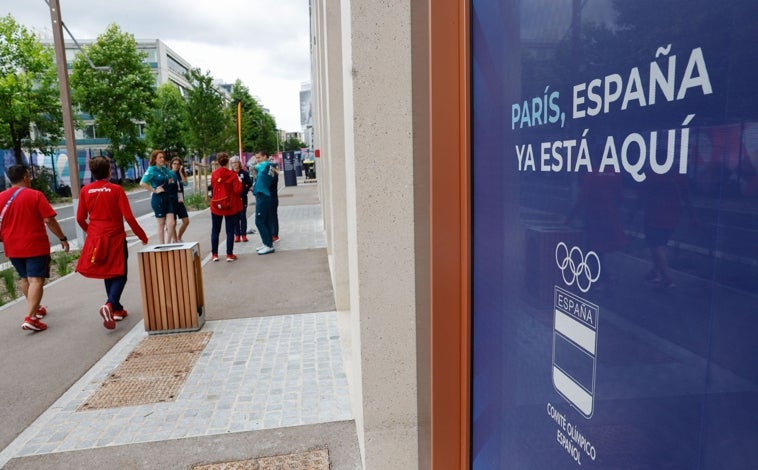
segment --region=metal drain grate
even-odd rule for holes
[[[129,355],[106,379],[101,385],[77,411],[83,411],[173,401],[186,380],[200,354],[210,339],[212,332],[196,332],[150,336],[144,339]]]
[[[329,457],[327,449],[317,449],[312,451],[243,460],[200,465],[193,466],[191,470],[278,470],[282,469],[293,470],[329,470]]]

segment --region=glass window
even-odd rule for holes
[[[706,0],[694,3],[675,0],[501,0],[472,0],[473,305],[472,468],[585,469],[749,469],[758,461],[758,450],[748,445],[758,432],[758,360],[758,242],[758,95],[753,91],[758,77],[755,44],[758,39],[751,2]]]
[[[93,124],[87,124],[83,130],[83,138],[86,139],[93,139],[97,138],[96,133],[95,125]]]
[[[65,48],[65,53],[67,64],[72,65],[75,59],[75,58],[79,53],[78,49],[73,49],[67,48],[66,50]]]
[[[189,70],[184,66],[171,56],[167,55],[168,68],[176,73],[180,75],[184,75]]]
[[[154,48],[148,48],[140,50],[148,55],[145,59],[145,62],[150,63],[157,63],[157,50]]]

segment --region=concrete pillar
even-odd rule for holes
[[[427,27],[422,7],[412,11],[411,0],[313,0],[313,89],[317,142],[323,153],[319,178],[325,210],[325,228],[328,233],[329,256],[338,310],[345,310],[350,342],[348,361],[354,415],[365,469],[417,469],[428,446],[419,440],[419,407],[425,407],[427,388],[422,388],[425,397],[419,397],[417,357],[428,353],[428,340],[417,343],[418,327],[428,335],[428,328],[418,324],[417,310],[428,308],[428,296],[423,285],[428,279],[428,196],[427,106],[428,80],[424,46],[414,60],[413,43],[425,43]],[[428,371],[428,359],[421,359],[422,370]],[[417,136],[413,126],[418,126],[422,136]],[[422,109],[414,116],[414,105]],[[419,90],[414,98],[414,85]]]
[[[327,231],[331,233],[330,242],[330,262],[337,310],[346,311],[350,308],[347,244],[347,199],[345,177],[345,146],[342,65],[341,15],[339,8],[334,7],[324,10],[325,61],[324,74],[327,92],[324,103],[326,110],[326,118],[329,123],[329,138],[322,158],[328,166],[329,184],[327,198],[331,208]]]
[[[357,421],[366,469],[415,468],[418,464],[418,430],[416,366],[414,183],[411,16],[411,0],[345,0],[342,4],[342,38],[346,171],[346,189],[350,296],[354,360],[360,364],[360,391],[362,415]]]

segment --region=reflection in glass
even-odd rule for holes
[[[758,460],[758,379],[758,296],[758,95],[754,91],[758,78],[754,1],[619,0],[472,1],[473,226],[473,297],[472,468],[577,468],[576,456],[565,443],[590,442],[596,454],[580,447],[581,469],[748,469]],[[555,331],[555,287],[564,289],[599,308],[592,416],[588,418],[554,388],[554,366],[581,389],[590,392],[589,356]],[[583,253],[565,266],[573,277],[589,275],[582,262],[591,251],[599,258],[600,276],[585,292],[566,282],[555,254],[560,242]]]

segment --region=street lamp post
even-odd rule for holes
[[[240,99],[237,104],[237,127],[238,143],[239,155],[243,168],[246,164],[243,154],[242,133],[242,102]]]
[[[65,141],[69,167],[71,192],[74,215],[77,211],[80,188],[80,182],[74,130],[74,124],[71,103],[64,38],[63,39],[62,20],[59,4],[59,0],[49,0],[49,7],[51,16],[54,45],[58,73]],[[77,242],[80,249],[83,244],[83,233],[79,225],[75,224]]]

